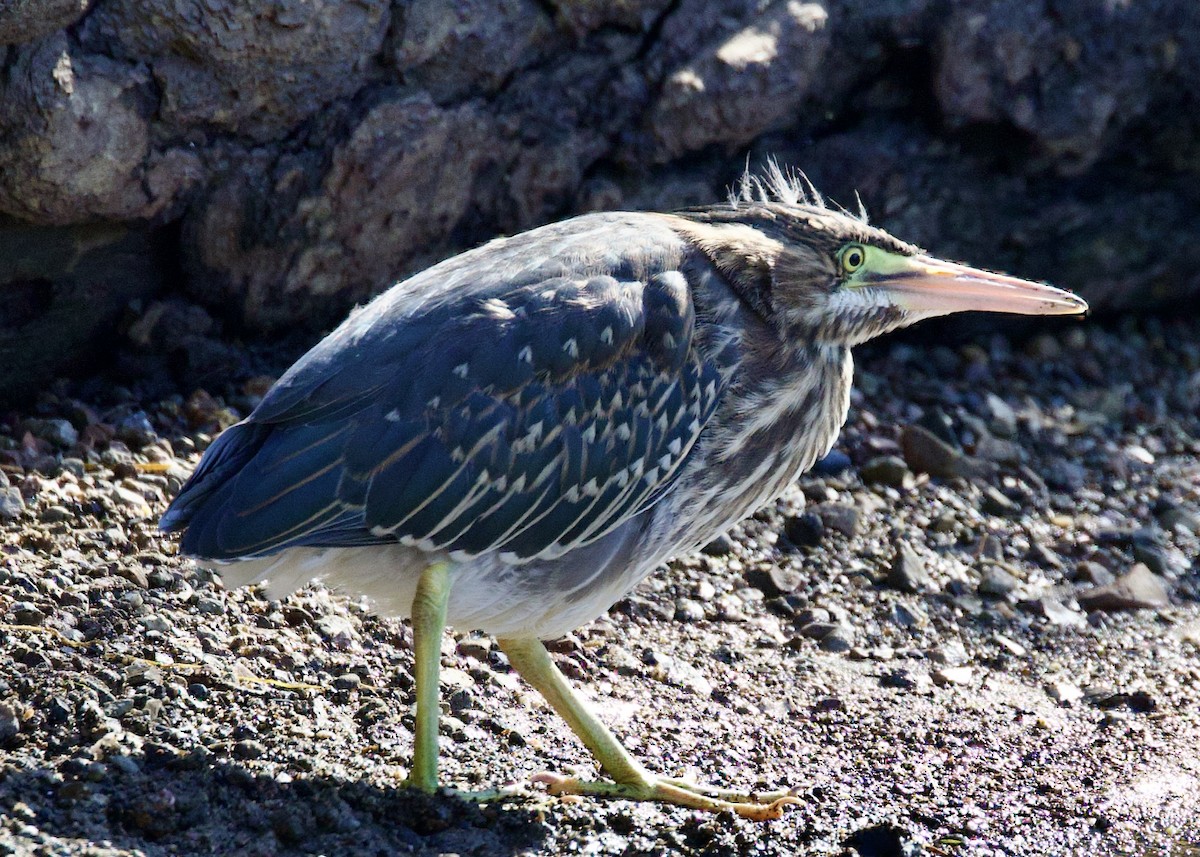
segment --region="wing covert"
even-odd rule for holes
[[[291,371],[249,420],[271,429],[241,472],[217,489],[188,525],[183,549],[212,559],[264,555],[290,546],[401,543],[468,556],[495,550],[513,561],[556,556],[597,539],[656,500],[673,479],[718,404],[727,372],[693,346],[694,314],[686,281],[679,271],[667,271],[636,281],[612,277],[558,278],[432,310],[395,329],[361,331],[318,359],[326,362],[317,385],[299,383],[304,371]]]

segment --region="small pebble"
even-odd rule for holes
[[[935,670],[931,674],[934,683],[940,686],[953,685],[964,685],[970,683],[974,675],[974,669],[966,666],[946,667]]]
[[[870,484],[879,484],[890,487],[899,488],[909,488],[913,486],[914,480],[913,474],[903,459],[897,456],[883,456],[872,459],[859,470],[864,482]]]
[[[1020,585],[1021,581],[1001,565],[994,563],[989,563],[985,566],[978,590],[982,596],[994,598],[1005,598],[1012,594]]]
[[[835,503],[827,503],[819,506],[814,510],[819,516],[825,528],[836,531],[851,538],[861,531],[861,516],[858,509],[851,505]]]
[[[1078,687],[1070,682],[1062,681],[1056,681],[1046,684],[1046,693],[1053,699],[1065,706],[1069,706],[1075,702],[1083,698],[1083,691]]]
[[[784,534],[788,541],[799,547],[815,547],[824,539],[825,527],[823,520],[819,515],[811,511],[806,511],[800,515],[787,517],[784,522]]]

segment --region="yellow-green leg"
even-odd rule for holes
[[[779,818],[785,806],[800,802],[786,792],[766,794],[741,794],[651,774],[627,751],[610,731],[589,709],[555,665],[541,642],[533,637],[497,640],[512,665],[530,685],[539,691],[593,754],[614,782],[577,780],[552,774],[539,775],[538,780],[548,784],[552,793],[589,795],[636,800],[660,801],[697,809],[718,812],[728,810],[747,818],[765,820]]]
[[[412,608],[415,696],[416,694],[413,762],[403,786],[431,793],[438,788],[438,744],[440,704],[439,695],[439,673],[442,637],[446,622],[446,614],[450,585],[448,563],[435,563],[426,569],[419,580]]]

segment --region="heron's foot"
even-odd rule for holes
[[[786,790],[766,793],[742,793],[670,778],[648,775],[641,782],[586,781],[546,772],[533,776],[533,782],[545,784],[552,795],[582,795],[641,801],[657,801],[710,812],[731,811],[739,816],[758,821],[774,820],[782,817],[785,806],[802,803]]]

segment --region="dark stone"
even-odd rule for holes
[[[998,489],[992,486],[987,486],[983,492],[981,510],[987,514],[1001,516],[1009,516],[1017,514],[1020,510],[1020,505],[1009,498]]]
[[[820,517],[825,529],[838,532],[848,537],[853,537],[861,531],[861,516],[859,510],[851,505],[835,503],[827,503],[819,506],[814,510]]]
[[[734,541],[726,534],[722,533],[701,548],[701,552],[708,556],[719,557],[727,556],[733,552],[734,548]]]
[[[1000,598],[1006,598],[1014,592],[1020,584],[1020,580],[1002,566],[994,563],[989,563],[985,568],[978,589],[979,593],[985,597]]]
[[[772,564],[764,567],[760,566],[747,570],[744,576],[747,582],[752,586],[760,590],[768,597],[775,597],[788,594],[796,590],[804,580],[803,574],[794,569]]]
[[[812,475],[818,477],[829,477],[836,476],[852,468],[853,464],[850,458],[846,453],[835,449],[816,462],[808,472]]]
[[[910,487],[913,483],[913,476],[904,460],[897,456],[881,456],[868,462],[859,470],[864,482],[869,483],[881,484],[889,487],[900,488]]]
[[[904,459],[909,467],[914,471],[945,479],[982,477],[992,472],[994,465],[970,458],[923,426],[909,425],[902,430],[900,441]]]
[[[910,831],[891,823],[882,823],[869,827],[863,828],[852,833],[842,842],[843,847],[862,857],[902,857],[914,852],[914,836]]]
[[[900,543],[894,559],[889,569],[886,580],[888,585],[903,592],[914,593],[933,590],[933,579],[920,556],[906,543]]]
[[[0,4],[0,45],[15,44],[34,41],[65,27],[77,20],[88,10],[92,0],[17,0]]]
[[[784,534],[788,541],[799,547],[815,547],[823,540],[825,533],[825,526],[821,517],[812,511],[806,511],[800,515],[787,517],[784,521]]]

